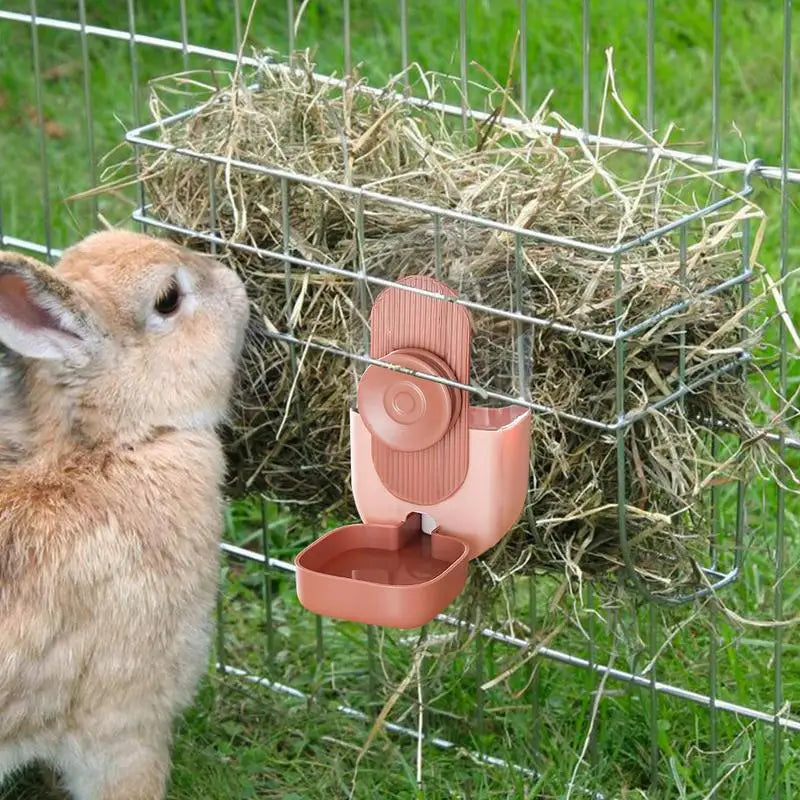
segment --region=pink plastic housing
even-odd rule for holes
[[[468,559],[473,559],[496,544],[516,523],[523,509],[529,482],[529,445],[531,433],[531,411],[522,407],[511,406],[496,409],[469,407],[469,463],[465,480],[455,492],[435,505],[425,506],[398,499],[382,484],[372,465],[372,438],[356,410],[350,411],[352,485],[355,502],[361,519],[374,524],[394,524],[415,512],[425,513],[434,519],[439,533],[457,538],[468,546]]]
[[[385,363],[368,367],[359,383],[358,410],[350,410],[352,489],[362,523],[334,529],[308,546],[297,558],[296,587],[301,604],[317,614],[375,625],[410,629],[427,623],[454,601],[466,583],[468,562],[496,544],[513,527],[523,510],[529,482],[530,410],[513,406],[496,409],[470,407],[468,391],[396,371],[398,367],[463,384],[469,381],[471,326],[466,308],[391,287],[377,297],[371,316],[371,357]],[[400,282],[419,289],[455,298],[455,292],[431,277],[411,275]]]

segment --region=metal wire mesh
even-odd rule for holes
[[[514,237],[518,252],[524,242],[539,240],[612,258],[619,274],[621,260],[631,251],[664,236],[679,235],[684,260],[694,221],[751,196],[756,182],[777,182],[780,190],[779,275],[786,282],[790,268],[791,184],[800,182],[800,171],[790,169],[792,78],[792,0],[783,0],[780,164],[722,159],[721,62],[723,49],[722,0],[713,0],[711,11],[710,154],[661,149],[657,157],[741,175],[740,188],[681,219],[613,247],[560,238],[394,197],[258,164],[234,162],[227,165],[267,176],[280,184],[283,248],[270,250],[228,241],[216,233],[213,180],[209,179],[213,213],[205,229],[184,229],[151,215],[143,186],[134,186],[137,204],[132,218],[146,228],[190,235],[218,248],[231,247],[284,264],[288,280],[291,269],[316,270],[361,283],[366,293],[393,283],[376,276],[290,255],[288,193],[298,184],[350,195],[356,219],[365,200],[408,207],[429,215],[438,232],[446,220],[500,230]],[[749,356],[744,347],[725,362],[709,364],[693,381],[681,376],[673,391],[639,409],[624,409],[624,364],[626,343],[694,301],[688,298],[631,327],[607,331],[592,330],[540,318],[514,303],[498,310],[461,297],[458,301],[478,314],[499,314],[517,327],[509,348],[520,390],[516,395],[479,385],[454,384],[485,400],[514,403],[603,430],[615,441],[619,482],[619,537],[627,561],[624,430],[654,409],[666,407],[728,370],[740,368]],[[67,181],[71,189],[97,183],[99,153],[116,143],[98,140],[95,121],[99,111],[91,97],[92,46],[97,40],[111,46],[102,57],[127,61],[131,90],[128,99],[120,91],[120,107],[102,112],[121,115],[128,143],[140,151],[172,148],[159,138],[167,126],[182,124],[197,111],[191,107],[157,124],[145,123],[141,88],[145,78],[210,62],[230,66],[239,59],[245,21],[239,1],[222,11],[237,20],[230,50],[195,43],[207,35],[199,29],[192,32],[192,3],[180,0],[171,34],[137,28],[140,8],[130,0],[120,14],[104,15],[102,5],[81,1],[63,16],[41,16],[34,0],[28,6],[5,3],[0,9],[0,30],[5,40],[29,33],[32,64],[32,95],[39,131],[44,131],[46,82],[42,73],[42,47],[58,47],[64,35],[77,45],[83,78],[83,98],[68,113],[83,116],[84,173]],[[532,644],[532,638],[478,626],[477,649],[496,645],[504,650],[517,650],[594,675],[594,696],[601,697],[607,680],[646,693],[646,712],[650,721],[649,768],[653,785],[658,779],[662,754],[659,723],[664,705],[674,698],[708,712],[709,796],[716,790],[720,749],[718,716],[721,712],[772,726],[775,774],[782,772],[784,736],[800,733],[800,719],[789,713],[784,689],[786,634],[781,626],[774,627],[770,657],[761,666],[773,675],[773,696],[768,701],[740,687],[733,693],[723,673],[718,636],[708,636],[707,669],[683,682],[659,679],[659,655],[685,631],[670,629],[660,611],[651,603],[643,613],[646,633],[643,651],[629,656],[626,668],[614,667],[618,647],[600,636],[591,588],[585,589],[585,648],[579,655],[552,642]],[[613,419],[586,418],[536,402],[528,390],[526,335],[538,327],[606,343],[617,363],[617,413]],[[374,716],[350,703],[348,691],[320,685],[319,672],[311,670],[290,686],[277,678],[276,658],[292,635],[277,630],[272,577],[294,574],[291,561],[270,555],[267,505],[261,503],[259,548],[226,542],[222,551],[234,562],[249,562],[263,568],[264,656],[233,663],[226,640],[227,619],[236,613],[235,596],[220,604],[217,667],[227,675],[300,700],[329,693],[338,712],[368,721]],[[739,486],[734,526],[725,561],[721,531],[704,569],[710,585],[691,600],[731,584],[742,571],[749,497],[770,507],[755,527],[759,536],[772,536],[773,577],[772,616],[779,621],[787,616],[781,577],[797,557],[797,544],[788,533],[786,488],[780,483],[773,488]],[[73,235],[93,226],[106,201],[92,197],[83,217],[65,222],[59,199],[67,193],[61,176],[55,185],[52,144],[42,132],[36,141],[38,173],[35,177],[39,212],[34,219],[21,219],[7,194],[0,194],[0,244],[55,259]],[[577,26],[579,44],[581,137],[585,142],[653,155],[650,146],[593,134],[592,21],[603,12],[602,5],[583,0]],[[646,11],[646,125],[654,131],[658,115],[658,88],[655,83],[656,33],[662,12],[649,0]],[[532,102],[531,76],[536,59],[528,37],[535,5],[522,0],[514,6],[520,29],[520,101],[524,109]],[[541,736],[542,671],[533,669],[525,697],[532,713],[525,751],[534,755],[515,769],[534,775]],[[458,2],[457,65],[463,98],[468,96],[470,15],[467,0]],[[291,346],[291,358],[308,345],[365,365],[374,362],[363,354],[296,337],[289,318],[284,329],[272,334]],[[412,0],[400,0],[394,27],[400,70],[412,59],[409,16],[413,9]],[[315,619],[302,624],[313,625],[313,659],[324,666],[332,638],[342,635],[340,626]],[[786,321],[777,318],[779,356],[777,388],[783,398],[790,396],[789,343]],[[710,295],[747,286],[752,274],[747,257],[751,232],[747,220],[741,228],[744,256],[739,274],[707,290]],[[347,73],[359,56],[353,52],[351,34],[356,5],[342,1],[341,65]],[[543,613],[548,578],[528,578],[529,630],[535,631]],[[369,628],[362,638],[370,684],[365,707],[377,696],[377,633]],[[387,729],[447,750],[461,746],[448,737],[389,721]],[[295,3],[286,0],[286,39],[268,44],[291,52],[298,44]],[[463,123],[488,118],[464,104],[445,107]],[[782,432],[770,435],[782,458],[800,442]],[[208,163],[210,177],[219,155],[184,149],[179,154]],[[437,630],[469,628],[469,623],[441,614]],[[490,765],[506,765],[506,760],[478,752],[475,757]],[[476,713],[480,716],[485,692],[476,689]],[[746,612],[756,599],[743,595],[738,601]],[[152,66],[148,58],[152,52],[169,55]],[[241,60],[255,66],[261,59],[242,55]],[[712,604],[702,610],[714,625]],[[287,617],[296,622],[303,614],[296,609]],[[483,649],[475,661],[485,670]],[[776,782],[775,796],[781,796],[783,782]],[[715,488],[712,505],[722,502]],[[490,676],[478,672],[477,685]],[[442,258],[435,248],[431,259]]]

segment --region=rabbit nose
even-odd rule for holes
[[[223,285],[225,296],[228,296],[230,302],[240,314],[249,314],[249,303],[244,283],[235,271],[226,267],[220,267],[218,270],[218,277]]]

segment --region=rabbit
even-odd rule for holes
[[[15,354],[0,346],[0,466],[16,462],[24,455],[29,435],[29,421],[20,385],[19,360]]]
[[[226,417],[249,318],[249,301],[239,276],[210,257],[196,254],[168,241],[126,231],[97,232],[65,251],[55,269],[12,253],[0,253],[0,343],[16,355],[15,370],[28,424],[22,456],[0,463],[0,778],[33,760],[54,768],[73,800],[163,800],[171,766],[171,729],[176,716],[187,707],[207,666],[219,572],[219,543],[222,535],[225,462],[217,427]]]

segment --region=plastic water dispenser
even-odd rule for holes
[[[470,406],[468,386],[470,381],[471,320],[467,308],[451,301],[456,294],[441,282],[427,276],[411,276],[380,293],[370,315],[370,356],[379,363],[368,366],[359,382],[356,408],[350,411],[352,489],[361,522],[327,532],[296,556],[298,598],[304,607],[319,615],[387,627],[410,628],[426,624],[453,602],[466,585],[468,562],[498,543],[515,524],[523,510],[529,482],[530,410],[520,406],[493,408]],[[439,296],[408,291],[404,286]]]

